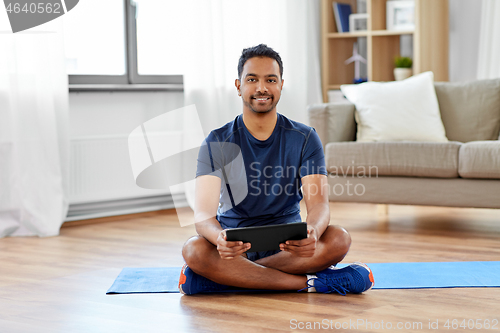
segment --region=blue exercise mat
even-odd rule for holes
[[[106,293],[108,294],[144,293],[179,293],[178,285],[181,269],[180,267],[155,267],[153,268],[124,268],[118,276],[113,284]]]
[[[482,261],[480,262],[421,262],[399,263],[380,263],[368,264],[373,273],[375,284],[374,289],[407,289],[430,288],[478,287],[500,287],[500,261]]]
[[[407,289],[430,288],[477,287],[500,287],[500,261],[490,261],[488,262],[428,262],[406,263],[380,263],[368,264],[373,273],[375,281],[374,289]],[[106,294],[135,293],[178,293],[178,281],[181,267],[168,267],[166,268],[124,268]],[[344,267],[346,264],[339,264],[338,267]]]

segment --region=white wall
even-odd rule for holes
[[[481,11],[482,0],[449,0],[449,17],[450,21],[449,48],[449,80],[453,82],[458,81],[476,80],[477,70],[479,39]]]

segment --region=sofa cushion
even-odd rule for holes
[[[440,142],[448,142],[440,115],[439,106],[433,82],[433,72],[424,72],[404,80],[391,82],[370,82],[354,85],[341,85],[341,90],[349,101],[356,106],[355,117],[358,125],[357,132],[357,142],[366,142],[403,141]]]
[[[458,169],[460,177],[465,178],[497,179],[500,179],[500,141],[495,140],[493,141],[479,141],[466,143],[462,145],[459,151],[459,167]]]
[[[416,142],[370,142],[366,143],[354,142],[327,143],[325,150],[327,171],[332,174],[340,176],[351,175],[360,177],[391,176],[430,177],[443,178],[453,178],[458,177],[458,158],[460,143],[456,142],[438,143]]]
[[[456,141],[465,142],[483,140],[494,140],[499,137],[500,125],[500,79],[493,79],[491,80],[482,80],[467,82],[452,83],[446,82],[435,82],[434,84],[437,96],[442,119],[446,132],[447,138],[451,141]]]

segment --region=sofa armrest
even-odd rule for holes
[[[353,103],[347,102],[343,102],[341,103],[328,103],[312,105],[308,107],[308,114],[310,126],[314,127],[322,142],[324,148],[328,142],[332,142],[355,141],[356,127],[354,112],[355,108]]]

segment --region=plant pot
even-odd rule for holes
[[[396,81],[404,80],[405,79],[411,76],[412,76],[413,73],[411,68],[395,68],[394,71],[394,76]]]

